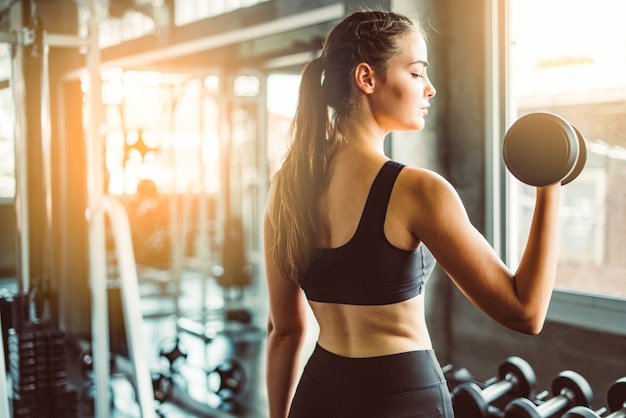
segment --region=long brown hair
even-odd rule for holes
[[[346,17],[325,37],[321,56],[315,59],[304,68],[299,91],[299,100],[294,120],[291,127],[291,144],[280,170],[275,177],[276,187],[274,221],[275,240],[274,259],[280,271],[285,277],[297,281],[299,276],[309,266],[316,247],[328,234],[327,220],[320,214],[320,198],[326,183],[326,171],[329,159],[335,146],[345,140],[344,126],[347,119],[356,105],[355,87],[352,75],[358,63],[366,62],[384,79],[389,59],[400,52],[396,41],[413,30],[421,31],[416,21],[395,13],[380,11],[358,11]]]

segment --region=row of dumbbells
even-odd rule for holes
[[[532,366],[520,357],[511,356],[499,365],[497,376],[485,382],[478,381],[465,369],[453,370],[451,366],[443,367],[449,384],[456,418],[620,418],[626,418],[626,376],[615,381],[610,387],[607,394],[607,406],[596,410],[592,409],[593,391],[588,381],[580,374],[571,370],[562,371],[552,381],[550,390],[535,394],[536,376]]]

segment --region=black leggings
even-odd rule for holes
[[[433,418],[440,417],[453,418],[453,413],[450,395],[444,376],[433,350],[415,351],[385,356],[366,358],[348,358],[333,354],[317,345],[306,366],[298,386],[290,409],[289,418],[410,418],[424,417]]]

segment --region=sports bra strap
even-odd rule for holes
[[[401,170],[405,165],[389,159],[383,166],[377,175],[373,182],[367,199],[365,205],[359,225],[355,235],[359,235],[367,231],[376,238],[384,238],[384,223],[391,193],[395,181]]]

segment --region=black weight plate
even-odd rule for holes
[[[207,373],[207,387],[211,392],[215,393],[224,399],[230,399],[236,397],[243,389],[246,383],[247,377],[244,366],[237,360],[232,358],[226,360],[220,364],[211,372]]]
[[[613,383],[609,389],[607,395],[607,400],[610,411],[616,411],[626,407],[626,375]]]
[[[598,414],[586,407],[576,406],[565,413],[561,418],[597,418],[601,417]]]
[[[503,158],[508,169],[519,181],[535,186],[544,186],[557,183],[567,176],[575,166],[579,148],[577,134],[569,123],[559,116],[548,112],[535,112],[520,117],[508,130],[505,136],[503,146]]]
[[[485,416],[487,413],[487,404],[481,396],[481,388],[473,382],[464,382],[456,387],[452,393],[452,401],[455,414],[467,418],[479,418]]]
[[[534,388],[536,384],[536,375],[533,368],[528,362],[521,358],[516,356],[511,356],[504,361],[498,368],[498,378],[503,381],[509,373],[516,377],[515,378],[517,382],[511,394],[517,397],[526,397],[528,398],[534,396]]]
[[[573,405],[571,406],[585,406],[589,407],[592,403],[593,399],[593,391],[587,380],[580,374],[571,370],[566,370],[559,373],[557,377],[552,382],[551,389],[553,396],[558,396],[564,390],[570,390],[574,396]]]
[[[573,125],[571,125],[577,135],[579,146],[579,150],[578,157],[576,163],[571,171],[561,182],[562,185],[565,185],[577,178],[584,168],[587,160],[587,152],[585,139],[583,135],[577,127]]]
[[[526,398],[517,398],[507,404],[504,411],[504,418],[541,418],[537,410],[536,406],[533,402]]]

